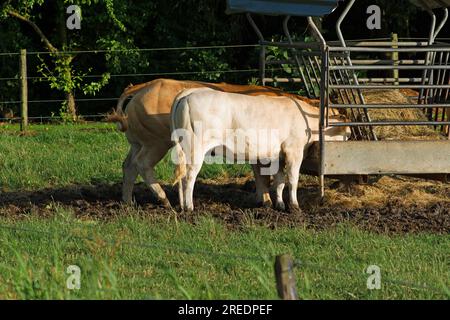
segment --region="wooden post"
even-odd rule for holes
[[[294,272],[294,262],[292,258],[288,255],[280,255],[276,257],[275,266],[275,273],[277,288],[278,295],[280,299],[287,300],[298,300],[298,297]]]
[[[398,34],[396,33],[392,33],[391,36],[391,40],[393,44],[392,47],[394,49],[398,49]],[[393,52],[392,55],[393,64],[394,66],[398,66],[399,64],[399,52]],[[392,75],[395,80],[395,85],[399,85],[399,71],[398,69],[394,69]]]
[[[20,131],[26,131],[28,124],[28,97],[27,74],[27,53],[25,48],[20,51],[20,76],[21,98],[21,120]]]

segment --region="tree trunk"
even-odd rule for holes
[[[66,100],[66,111],[73,121],[77,121],[77,113],[75,99],[74,91],[71,89],[69,91],[65,92]],[[65,66],[64,74],[65,72],[65,78],[68,84],[71,84],[72,82],[71,62],[73,59],[72,55],[68,57],[65,57],[66,61],[64,64]]]
[[[66,26],[65,5],[61,2],[55,2],[57,12],[61,12],[57,19],[58,30],[61,46],[63,51],[67,50],[67,30]],[[75,99],[73,89],[65,93],[66,99],[66,111],[73,121],[77,121],[77,113]],[[67,60],[64,64],[65,68],[64,72],[65,74],[65,78],[68,84],[72,84],[72,76],[71,63],[74,57],[75,56],[63,56]]]
[[[77,116],[75,100],[74,93],[72,92],[68,92],[67,91],[66,96],[67,112],[71,117],[73,121],[75,121],[77,120]]]

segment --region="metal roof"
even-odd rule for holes
[[[432,9],[445,8],[450,7],[450,0],[410,0],[412,3],[416,5],[425,9]]]
[[[227,13],[251,13],[268,15],[299,16],[323,16],[332,13],[338,5],[339,0],[227,0]]]

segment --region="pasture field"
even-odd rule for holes
[[[302,213],[295,215],[267,209],[254,208],[252,196],[254,187],[249,166],[227,165],[204,165],[195,194],[197,211],[189,214],[161,208],[154,202],[154,198],[141,182],[136,189],[137,207],[127,207],[120,203],[121,164],[128,150],[126,138],[110,124],[88,124],[84,125],[32,125],[28,133],[20,135],[16,126],[7,125],[0,128],[0,299],[178,299],[276,299],[276,293],[273,269],[274,255],[289,252],[298,262],[296,272],[299,295],[306,299],[450,299],[450,204],[448,184],[401,177],[373,177],[368,185],[329,189],[324,203],[320,205],[317,196],[317,180],[312,177],[302,177],[300,187]],[[176,203],[176,191],[171,185],[172,167],[167,159],[157,167],[157,172],[172,203]],[[365,269],[370,265],[380,266],[382,274],[382,290],[367,290]],[[66,289],[67,268],[70,264],[81,267],[81,290]]]

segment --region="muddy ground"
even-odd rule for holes
[[[381,233],[396,234],[426,232],[450,234],[450,184],[402,177],[373,177],[368,184],[348,187],[339,186],[333,181],[328,182],[329,186],[326,198],[323,202],[319,199],[317,181],[308,178],[300,182],[299,193],[302,211],[295,213],[281,212],[268,208],[255,208],[254,193],[255,186],[252,178],[230,179],[220,185],[212,181],[199,181],[196,186],[195,193],[196,212],[192,213],[177,213],[173,210],[163,208],[155,203],[155,199],[143,184],[136,185],[135,194],[139,214],[156,218],[172,217],[193,223],[199,218],[205,216],[213,216],[222,221],[231,228],[237,228],[250,224],[257,224],[272,228],[284,226],[310,228],[319,230],[333,227],[344,222],[355,225],[365,230]],[[130,210],[120,202],[121,184],[99,184],[86,186],[76,186],[25,192],[3,192],[0,196],[0,216],[19,219],[31,214],[46,217],[54,215],[55,205],[72,210],[81,219],[113,219]],[[172,204],[177,204],[177,194],[175,188],[165,185],[164,187]]]

